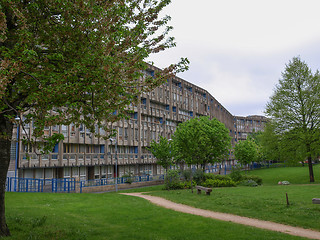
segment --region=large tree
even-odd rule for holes
[[[298,133],[293,130],[283,133],[277,131],[276,125],[271,121],[267,123],[267,124],[263,131],[259,137],[260,141],[261,151],[265,157],[266,160],[281,161],[291,164],[292,163],[296,164],[298,162],[302,162],[303,165],[306,157],[305,147],[299,143],[299,138],[295,135]],[[317,151],[312,151],[316,154],[317,154]]]
[[[320,127],[320,78],[318,70],[314,74],[306,63],[298,57],[294,57],[286,66],[285,70],[282,74],[282,77],[276,87],[266,107],[266,112],[272,119],[275,126],[275,132],[281,135],[282,139],[282,146],[291,146],[292,149],[299,149],[299,161],[302,157],[308,160],[310,182],[314,182],[314,178],[312,162],[312,157],[318,150],[318,145],[320,137],[319,133]]]
[[[175,45],[173,38],[167,35],[171,28],[168,24],[170,16],[158,17],[163,8],[169,4],[171,0],[157,0],[153,1],[145,0],[79,0],[75,1],[63,0],[0,0],[0,154],[0,236],[10,235],[5,219],[4,197],[6,177],[9,163],[12,132],[16,117],[24,114],[23,122],[19,120],[18,124],[33,122],[33,139],[42,137],[44,126],[76,124],[84,124],[93,134],[96,128],[106,127],[105,122],[111,122],[123,117],[129,104],[138,102],[141,91],[148,91],[159,85],[178,70],[183,70],[187,61],[183,59],[179,64],[171,65],[162,71],[148,72],[148,66],[144,61],[150,54],[157,53]],[[46,141],[57,141],[61,138],[54,137]]]
[[[211,120],[207,117],[201,117],[197,118],[194,118],[180,124],[178,126],[173,136],[173,140],[175,155],[176,160],[182,160],[190,166],[194,164],[196,165],[201,164],[204,171],[206,164],[211,163],[220,162],[226,159],[228,155],[231,144],[231,138],[229,135],[229,131],[224,124],[220,122],[215,118],[211,119]],[[191,176],[191,185],[192,183],[192,174]]]

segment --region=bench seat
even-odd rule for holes
[[[196,186],[197,192],[199,194],[201,194],[201,191],[205,191],[206,193],[206,195],[210,195],[211,191],[212,193],[212,188],[209,188],[201,186]]]
[[[320,204],[320,198],[313,198],[312,201],[313,204]]]

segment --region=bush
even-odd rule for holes
[[[184,169],[181,173],[182,178],[186,181],[190,181],[191,179],[191,170],[189,169],[185,170]]]
[[[196,170],[193,174],[193,179],[197,184],[201,184],[204,180],[204,175],[205,175],[202,169],[196,169]]]
[[[231,179],[236,182],[240,182],[242,180],[241,167],[239,166],[235,166],[231,168],[233,169],[232,170],[229,176],[230,176]]]
[[[125,183],[131,184],[134,180],[134,178],[131,173],[127,173],[123,175],[122,178],[123,178]]]
[[[232,180],[228,180],[212,179],[208,179],[202,184],[206,187],[232,187],[236,186],[236,183]],[[218,174],[217,176],[219,176]]]
[[[242,178],[243,182],[245,180],[251,180],[255,181],[258,185],[261,185],[262,183],[262,178],[258,176],[254,175],[243,175]]]
[[[259,185],[253,180],[249,179],[250,180],[244,180],[238,184],[242,186],[246,186],[255,187]]]
[[[164,188],[167,190],[172,189],[179,189],[184,188],[181,185],[180,179],[179,170],[168,170],[167,174],[164,180],[165,186]]]
[[[214,178],[212,179],[217,180],[221,180],[228,181],[233,180],[227,175],[214,175]]]
[[[204,183],[207,179],[215,179],[215,175],[212,173],[204,173],[204,178],[203,176],[204,180],[203,178]]]
[[[181,182],[181,188],[184,189],[191,189],[191,181],[190,180],[188,181]],[[196,186],[196,182],[194,181],[192,183],[194,188]]]

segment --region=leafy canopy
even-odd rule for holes
[[[159,142],[157,142],[153,140],[150,144],[149,150],[157,159],[157,164],[158,164],[167,170],[173,163],[173,148],[172,141],[167,139],[167,138],[160,136],[160,138]]]
[[[171,29],[167,24],[171,17],[167,16],[159,18],[159,13],[169,4],[170,0],[151,1],[147,0],[122,0],[118,1],[92,0],[63,1],[59,0],[37,0],[31,1],[9,0],[0,0],[0,80],[0,113],[13,121],[14,117],[28,111],[23,122],[29,123],[33,118],[34,136],[42,136],[44,126],[75,123],[82,123],[94,133],[97,126],[105,127],[104,121],[112,122],[124,117],[126,113],[126,108],[129,104],[139,102],[139,93],[151,90],[162,83],[176,72],[185,69],[187,60],[183,59],[179,64],[171,65],[162,71],[146,74],[149,65],[143,61],[150,55],[175,46],[174,38],[167,36]]]
[[[179,125],[176,130],[173,137],[173,141],[175,148],[176,153],[175,157],[181,160],[184,160],[188,165],[195,164],[202,164],[203,166],[208,163],[212,163],[219,162],[223,160],[228,156],[229,150],[231,146],[231,137],[229,136],[229,132],[225,125],[214,118],[211,120],[207,117],[201,117],[197,118],[194,118],[180,124]]]
[[[320,78],[319,71],[313,73],[306,63],[298,57],[294,57],[286,66],[285,70],[282,74],[282,79],[280,79],[278,84],[266,107],[266,112],[272,119],[275,125],[275,132],[281,136],[281,142],[283,146],[288,146],[292,149],[299,149],[299,155],[296,160],[308,158],[310,181],[314,182],[311,157],[319,151],[319,147],[320,136],[319,132],[320,128]]]
[[[175,46],[174,38],[167,36],[171,29],[168,23],[170,16],[159,17],[159,13],[169,4],[171,0],[22,0],[0,0],[0,188],[0,235],[11,235],[5,223],[4,202],[4,189],[10,158],[10,150],[13,127],[14,123],[18,123],[22,126],[32,122],[32,135],[36,138],[28,138],[35,141],[44,134],[44,128],[50,126],[75,124],[76,126],[83,125],[95,135],[101,129],[108,134],[108,122],[113,122],[125,116],[129,110],[128,105],[139,103],[140,93],[149,91],[164,82],[177,72],[185,70],[188,59],[183,59],[177,64],[171,65],[161,71],[156,70],[144,61],[150,54],[154,54]],[[62,134],[58,136],[54,135],[42,140],[49,141],[52,145],[61,140]],[[25,116],[17,122],[15,116]],[[44,150],[49,150],[53,146],[47,145]]]
[[[248,140],[241,141],[236,144],[234,148],[234,150],[235,158],[243,165],[249,164],[250,163],[256,160],[257,156],[257,146],[255,142],[251,140],[247,139]]]

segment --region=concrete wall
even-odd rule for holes
[[[127,189],[141,187],[156,185],[160,185],[164,183],[164,181],[162,180],[156,180],[158,181],[139,182],[135,182],[130,184],[128,183],[122,184],[118,184],[118,188],[119,190],[123,189]],[[103,186],[99,186],[83,187],[82,189],[82,193],[104,192],[111,191],[115,191],[115,185],[105,185]],[[76,185],[76,193],[80,193],[80,185],[78,182]]]

